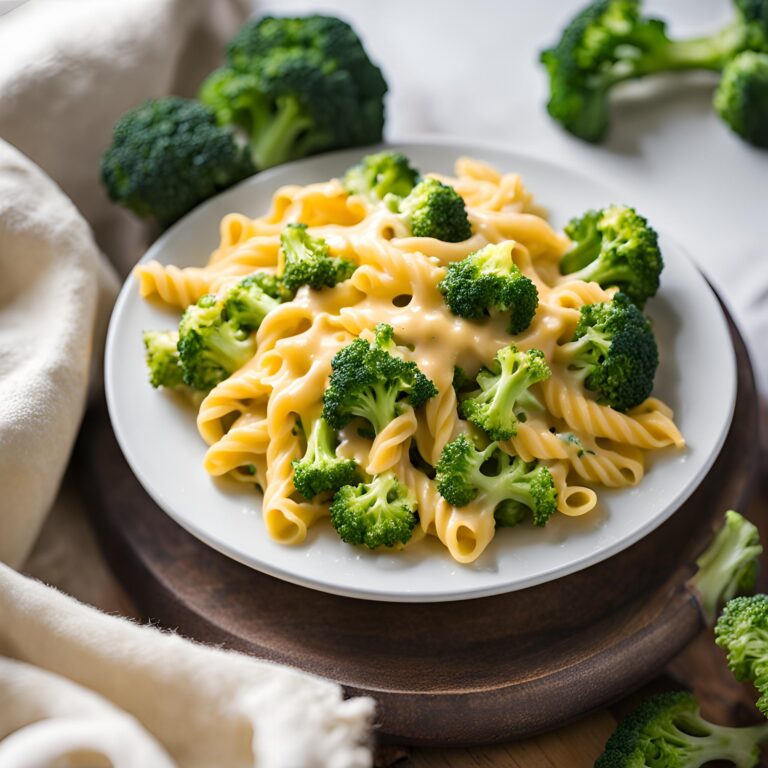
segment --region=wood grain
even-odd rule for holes
[[[377,699],[382,738],[395,743],[456,746],[514,740],[557,727],[620,698],[650,679],[703,628],[698,602],[685,587],[695,561],[727,507],[745,507],[757,462],[757,402],[750,364],[737,330],[731,327],[740,367],[737,409],[727,442],[712,471],[688,502],[660,528],[616,557],[555,582],[501,596],[463,602],[414,605],[371,602],[327,595],[273,579],[223,557],[182,530],[149,499],[124,462],[103,408],[90,411],[78,451],[96,527],[113,568],[144,616],[191,637],[304,669],[341,683],[350,695],[369,694]]]

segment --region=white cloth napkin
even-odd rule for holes
[[[145,98],[166,93],[193,93],[202,75],[217,65],[223,43],[245,17],[245,0],[135,0],[119,3],[108,0],[38,0],[0,17],[0,488],[0,560],[18,568],[28,555],[59,486],[83,412],[91,370],[96,370],[108,313],[118,282],[94,240],[91,224],[101,245],[124,266],[140,249],[145,229],[108,203],[98,181],[98,161],[119,115]],[[241,655],[196,645],[177,636],[102,614],[0,564],[0,768],[113,765],[117,768],[247,768],[363,768],[372,762],[367,741],[373,712],[371,699],[344,700],[338,685]]]

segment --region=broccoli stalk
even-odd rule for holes
[[[183,382],[192,388],[204,391],[209,390],[240,368],[252,357],[255,351],[255,341],[251,335],[233,322],[226,319],[225,302],[210,294],[202,297],[196,304],[189,306],[180,320],[178,349],[183,371]]]
[[[725,521],[712,542],[697,561],[698,571],[689,582],[699,595],[704,613],[710,623],[714,621],[718,607],[738,594],[743,594],[752,590],[755,584],[758,567],[758,560],[762,551],[757,528],[737,512],[730,510],[725,513]]]
[[[408,158],[401,152],[385,151],[365,156],[359,163],[348,169],[343,179],[345,187],[350,194],[366,196],[376,200],[383,200],[388,197],[403,198],[410,194],[418,180],[419,174],[410,164]]]
[[[523,332],[531,323],[538,305],[538,294],[534,283],[521,272],[513,260],[514,243],[506,242],[498,244],[490,244],[470,254],[462,260],[449,265],[446,274],[439,287],[451,312],[456,315],[470,319],[481,319],[488,316],[493,309],[510,315],[509,333],[516,334]]]
[[[436,478],[440,494],[452,505],[459,507],[469,504],[480,493],[484,493],[484,501],[494,510],[497,526],[502,527],[517,524],[530,510],[535,526],[544,526],[556,509],[556,492],[552,475],[547,467],[537,462],[526,463],[518,457],[511,457],[494,442],[482,450],[478,450],[472,441],[464,435],[460,436],[445,446],[436,467]]]
[[[734,132],[756,146],[768,149],[768,54],[748,51],[737,56],[725,66],[721,80],[714,97],[714,106],[720,116]]]
[[[645,219],[632,208],[614,205],[604,209],[588,211],[583,216],[571,220],[564,230],[575,246],[563,256],[560,262],[560,272],[578,280],[597,282],[604,287],[617,287],[642,309],[648,298],[656,295],[663,266],[663,260],[658,243],[658,235]]]
[[[526,411],[540,409],[541,405],[529,390],[532,385],[550,377],[551,373],[541,350],[519,351],[514,344],[498,350],[491,367],[481,370],[476,379],[480,389],[462,396],[460,409],[463,416],[484,431],[495,441],[507,440],[517,434],[517,422],[527,420]]]
[[[354,30],[346,23],[334,17],[311,15],[304,17],[268,17],[246,24],[229,44],[225,66],[211,75],[204,83],[199,94],[201,101],[212,109],[220,124],[236,126],[247,134],[254,163],[260,170],[317,152],[348,146],[363,146],[381,141],[384,116],[383,98],[388,88],[379,68],[371,62]]]
[[[648,699],[622,721],[609,739],[604,752],[595,763],[596,768],[695,768],[716,761],[730,761],[738,768],[751,768],[758,765],[760,759],[759,744],[768,737],[768,724],[742,728],[720,726],[703,719],[696,698],[688,692],[663,693]]]
[[[178,333],[174,331],[143,331],[143,340],[145,348],[146,361],[150,376],[150,382],[153,387],[177,388],[183,384],[183,371],[179,357],[177,346],[178,342]]]
[[[225,297],[224,304],[224,311],[228,320],[233,323],[241,330],[247,332],[255,330],[259,327],[267,314],[275,309],[281,302],[266,292],[262,286],[270,286],[269,275],[254,275],[246,278],[228,292]]]
[[[353,484],[359,480],[358,466],[355,461],[336,456],[336,435],[324,418],[320,417],[313,420],[308,434],[305,454],[301,459],[293,461],[294,475],[294,484],[298,492],[309,501],[320,494],[337,490],[343,486]]]
[[[397,355],[391,326],[380,324],[375,329],[374,342],[370,344],[360,337],[339,351],[332,360],[332,371],[328,387],[324,395],[323,415],[333,429],[342,429],[354,416],[366,419],[372,426],[374,433],[378,434],[407,407],[419,407],[437,393],[434,383],[422,373],[414,362],[404,360]]]
[[[110,198],[144,218],[154,218],[165,229],[200,203],[255,172],[248,152],[236,143],[231,129],[217,126],[214,113],[197,102],[176,97],[168,97],[149,101],[125,113],[115,125],[111,145],[104,153],[101,160],[102,179]]]
[[[669,38],[663,21],[642,16],[640,0],[597,0],[578,13],[565,29],[558,44],[542,53],[540,57],[550,77],[549,113],[571,133],[588,141],[600,141],[609,125],[609,96],[612,89],[620,83],[661,72],[692,69],[721,70],[733,56],[744,50],[768,50],[768,9],[758,0],[735,0],[736,16],[732,23],[709,37],[677,41]]]
[[[455,189],[433,178],[426,178],[418,183],[404,199],[390,198],[389,202],[396,208],[413,237],[426,237],[433,238],[446,242],[460,242],[468,239],[473,235],[464,200]]]
[[[404,544],[409,540],[418,521],[416,500],[410,490],[400,483],[393,473],[375,476],[370,482],[344,486],[336,493],[330,508],[331,521],[342,540],[350,544],[361,545],[374,549]]]
[[[347,279],[355,269],[355,265],[348,261],[331,256],[326,240],[310,237],[305,224],[290,224],[285,227],[280,237],[284,260],[282,281],[288,291],[295,293],[302,285],[308,285],[315,290],[334,286],[339,282]]]
[[[651,393],[658,362],[658,350],[650,323],[624,294],[616,293],[611,301],[582,306],[572,342],[560,345],[559,353],[567,361],[570,368],[579,372],[587,388],[596,392],[601,400],[617,410],[624,411],[642,403]]]
[[[761,695],[756,704],[763,714],[768,718],[768,595],[759,594],[748,597],[735,597],[727,603],[715,627],[716,643],[726,650],[728,665],[737,680],[750,680]]]

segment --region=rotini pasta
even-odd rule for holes
[[[520,351],[540,350],[552,374],[530,388],[540,407],[531,418],[520,421],[513,436],[497,440],[501,451],[528,464],[535,461],[547,468],[557,495],[557,511],[567,516],[583,515],[593,509],[599,499],[592,485],[616,488],[635,485],[643,479],[646,451],[685,445],[668,407],[653,397],[625,413],[603,404],[568,363],[567,351],[584,306],[611,301],[614,290],[559,275],[558,261],[571,242],[552,228],[517,174],[503,174],[481,162],[462,157],[456,164],[456,177],[435,177],[454,187],[465,202],[473,235],[457,243],[413,235],[401,217],[383,202],[348,192],[338,180],[277,190],[269,212],[256,219],[232,212],[221,221],[220,242],[205,267],[178,268],[151,262],[136,269],[142,297],[154,296],[182,310],[210,293],[221,296],[254,272],[281,277],[287,264],[280,237],[287,224],[304,224],[310,236],[324,239],[331,255],[352,263],[351,276],[329,287],[305,285],[267,314],[253,335],[253,357],[211,389],[202,400],[197,421],[201,436],[209,445],[203,468],[213,476],[227,475],[259,486],[263,492],[263,518],[268,534],[281,543],[296,544],[305,539],[308,527],[329,512],[330,494],[320,494],[308,501],[294,485],[294,465],[308,448],[307,425],[319,419],[335,356],[359,337],[370,342],[379,323],[392,326],[397,357],[416,365],[436,390],[423,404],[398,403],[398,415],[374,435],[354,420],[338,429],[337,456],[357,462],[362,478],[392,473],[409,491],[419,518],[411,540],[435,535],[461,564],[475,561],[495,536],[494,509],[483,492],[463,506],[452,506],[441,494],[433,472],[446,445],[465,433],[487,443],[489,439],[465,419],[453,375],[458,368],[473,377],[512,341]],[[502,244],[512,262],[536,287],[539,305],[528,328],[512,336],[505,317],[494,315],[469,321],[450,312],[440,288],[448,267],[488,244]]]

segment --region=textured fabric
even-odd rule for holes
[[[113,123],[125,110],[154,95],[194,92],[202,76],[220,61],[222,44],[245,18],[246,3],[236,0],[130,0],[54,0],[29,3],[0,19],[0,465],[0,560],[16,568],[24,563],[58,491],[79,426],[91,381],[98,381],[106,322],[118,286],[114,271],[96,241],[123,272],[147,243],[147,228],[108,202],[98,181],[99,156],[109,142]],[[355,768],[370,765],[369,736],[374,703],[367,699],[344,700],[338,685],[241,655],[196,645],[180,637],[100,613],[0,563],[0,768],[38,768],[51,765],[177,768]],[[106,585],[107,569],[85,568],[93,543],[65,539],[79,501],[70,484],[54,505],[59,525],[48,526],[34,561],[70,574],[59,582],[73,588],[75,571],[91,584],[90,599],[117,592]]]

